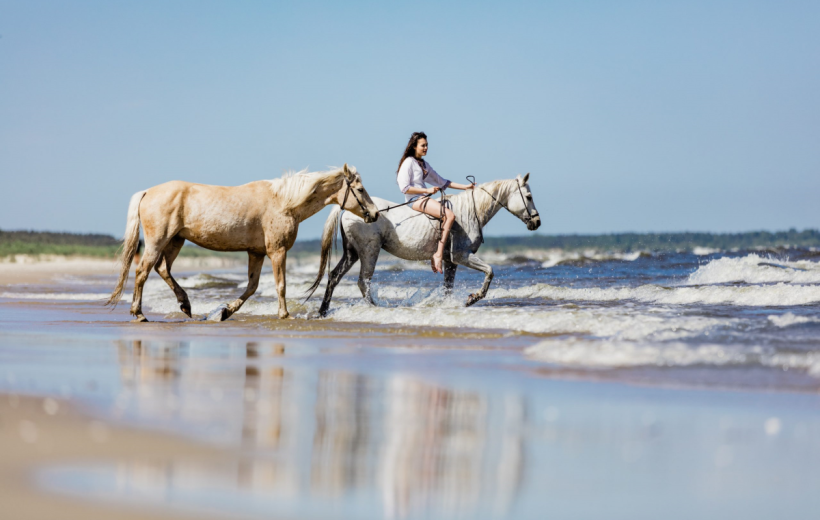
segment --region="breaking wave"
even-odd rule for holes
[[[547,258],[541,262],[541,267],[548,268],[558,265],[611,261],[622,261],[631,262],[636,260],[642,256],[649,256],[649,254],[641,251],[629,252],[604,252],[596,250],[589,250],[581,252],[571,252],[559,250],[547,251]]]
[[[632,312],[628,309],[621,309],[533,308],[515,308],[479,307],[465,310],[462,299],[451,298],[447,303],[434,306],[424,306],[431,303],[423,301],[413,307],[385,308],[359,304],[343,305],[331,311],[330,318],[337,321],[352,322],[365,322],[397,325],[499,330],[507,330],[539,334],[586,334],[601,337],[638,340],[650,338],[661,341],[700,336],[718,328],[731,326],[733,320],[692,316],[679,316],[666,312]]]
[[[711,286],[689,287],[666,287],[655,285],[645,285],[637,287],[602,288],[573,288],[539,284],[522,288],[489,290],[488,299],[512,298],[517,299],[540,298],[552,300],[577,301],[592,301],[603,302],[625,300],[671,305],[698,304],[716,304],[750,306],[793,306],[820,302],[820,285],[794,285],[783,283],[764,286]]]
[[[776,326],[782,328],[800,324],[813,323],[820,323],[820,318],[814,317],[798,316],[792,313],[788,313],[781,315],[770,315],[767,319]]]
[[[805,370],[809,374],[815,377],[820,377],[820,352],[779,352],[772,348],[756,346],[751,347],[711,344],[693,346],[678,342],[662,344],[651,344],[622,341],[599,341],[571,338],[560,340],[549,340],[543,341],[525,350],[525,355],[531,359],[557,365],[588,368],[624,368],[645,366],[662,367],[676,367],[702,365],[707,366],[742,366],[755,365],[772,368]]]
[[[735,282],[743,282],[751,284],[777,283],[802,284],[820,284],[820,263],[805,260],[794,262],[783,261],[761,257],[755,253],[740,258],[724,257],[712,260],[701,266],[688,277],[688,284],[695,285],[721,284]]]

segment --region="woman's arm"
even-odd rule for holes
[[[474,183],[468,184],[462,184],[451,182],[448,187],[451,187],[456,189],[465,190],[472,189],[476,186],[475,185]]]
[[[436,193],[441,189],[437,187],[425,188],[421,188],[415,187],[409,186],[411,187],[407,187],[404,193],[412,195],[425,195],[429,194],[431,195]]]

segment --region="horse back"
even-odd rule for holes
[[[154,187],[148,190],[140,206],[140,217],[147,237],[151,235],[171,237],[178,235],[205,248],[223,251],[259,250],[265,252],[265,233],[267,214],[271,209],[272,197],[264,182],[257,182],[235,187],[216,186],[178,181],[172,181]]]

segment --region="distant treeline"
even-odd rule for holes
[[[0,257],[19,254],[41,255],[40,254],[93,256],[98,257],[113,257],[122,242],[109,235],[64,233],[29,231],[6,231],[0,230]]]
[[[698,246],[720,250],[795,247],[820,247],[820,231],[811,229],[800,231],[792,229],[783,232],[708,233],[623,233],[596,235],[542,235],[538,234],[510,237],[485,237],[485,247],[505,251],[518,251],[530,249],[553,249],[576,250],[591,249],[613,251],[652,251],[691,250]],[[122,242],[110,235],[42,232],[30,231],[0,231],[0,257],[18,254],[40,255],[45,254],[114,257]],[[290,251],[291,255],[319,254],[321,242],[317,239],[296,242]],[[186,245],[181,252],[181,256],[243,255],[245,253],[219,253],[206,250],[193,245]]]

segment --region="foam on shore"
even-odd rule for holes
[[[655,367],[715,366],[757,366],[772,368],[805,370],[809,375],[820,377],[820,352],[780,352],[770,347],[708,344],[702,345],[688,345],[680,342],[660,343],[644,343],[624,341],[598,341],[574,338],[557,340],[545,340],[525,350],[525,355],[534,360],[562,366],[598,369],[625,368],[646,366]]]

